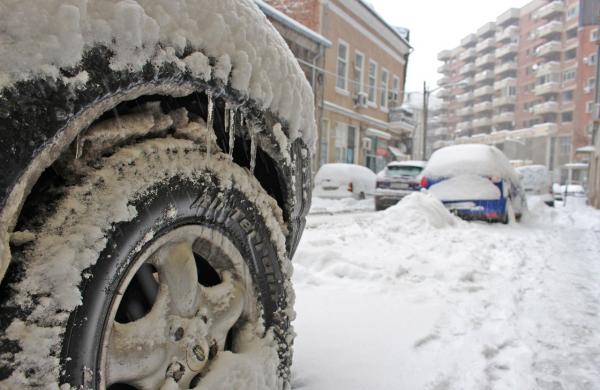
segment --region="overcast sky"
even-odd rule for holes
[[[446,49],[451,49],[459,45],[461,39],[470,33],[474,33],[480,27],[490,21],[494,21],[496,17],[511,7],[520,7],[527,4],[530,0],[365,0],[372,4],[379,14],[385,18],[391,25],[409,28],[411,32],[410,40],[414,50],[409,59],[407,78],[406,92],[418,91],[422,90],[422,84],[425,80],[434,88],[439,77],[436,69],[442,64],[437,61],[437,52]]]

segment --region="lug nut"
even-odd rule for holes
[[[202,362],[203,361],[206,359],[203,349],[199,345],[195,345],[192,350],[197,360]]]
[[[167,369],[166,375],[167,379],[168,377],[172,378],[176,381],[174,382],[179,382],[183,376],[185,372],[185,368],[184,365],[178,362],[174,362],[169,365]]]

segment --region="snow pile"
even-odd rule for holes
[[[429,188],[428,192],[432,194],[437,198],[443,201],[476,200],[492,200],[499,199],[501,195],[500,189],[487,178],[475,175],[461,175],[436,183]]]
[[[432,177],[450,177],[462,174],[478,175],[482,176],[507,178],[515,182],[519,182],[519,177],[504,154],[499,150],[493,146],[478,144],[464,144],[451,146],[440,149],[434,152],[422,173],[423,176]]]
[[[249,0],[199,0],[195,1],[175,0],[108,0],[104,1],[10,0],[0,5],[0,89],[10,87],[13,83],[42,75],[58,78],[60,68],[77,66],[85,51],[96,45],[105,45],[115,53],[110,66],[116,70],[128,69],[139,70],[150,61],[157,66],[164,62],[173,62],[202,79],[218,78],[230,83],[232,87],[255,100],[265,109],[270,109],[288,121],[292,139],[297,138],[299,130],[307,145],[312,148],[315,137],[313,94],[304,74],[284,41],[253,2]],[[181,60],[188,46],[196,51]],[[208,57],[215,59],[215,66],[211,67]],[[86,77],[77,77],[85,83]]]
[[[360,200],[351,197],[339,199],[335,199],[312,197],[310,213],[313,214],[328,214],[348,212],[367,211],[372,211],[374,208],[374,202],[372,198]]]
[[[381,220],[376,222],[378,226],[392,231],[409,230],[421,230],[425,229],[429,226],[440,229],[439,228],[455,225],[458,221],[456,217],[449,213],[445,206],[431,194],[415,192],[402,199],[402,201],[382,212],[383,216]]]

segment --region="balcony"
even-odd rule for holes
[[[562,45],[560,41],[554,40],[546,43],[538,47],[535,51],[536,56],[541,57],[555,54],[563,52],[562,51]]]
[[[450,97],[451,96],[450,91],[446,88],[444,88],[437,92],[436,96],[441,99],[445,99]]]
[[[515,56],[518,52],[518,46],[515,42],[510,44],[504,45],[496,49],[496,58],[500,58],[499,59],[510,56]]]
[[[518,65],[516,61],[509,61],[511,62],[506,62],[496,66],[495,71],[496,75],[502,75],[509,72],[516,72],[518,68]]]
[[[472,101],[474,98],[474,94],[471,92],[467,92],[469,93],[464,93],[460,95],[457,95],[457,96],[456,100],[461,103],[466,103]]]
[[[474,82],[474,78],[472,77],[467,77],[460,81],[460,83],[464,86],[471,86]]]
[[[475,128],[491,126],[492,122],[492,120],[488,117],[484,117],[486,118],[478,118],[473,120],[472,122],[472,126]]]
[[[468,48],[471,47],[476,44],[477,40],[477,36],[474,34],[470,34],[464,38],[460,41],[462,47]]]
[[[463,121],[465,122],[461,122],[457,123],[456,130],[458,132],[464,132],[468,130],[472,127],[472,125],[471,121]]]
[[[491,101],[484,101],[486,102],[481,102],[474,105],[473,108],[473,112],[475,113],[479,113],[492,110],[493,106]]]
[[[492,66],[495,62],[495,58],[494,54],[487,54],[480,57],[474,62],[477,67],[481,67],[492,64]]]
[[[467,106],[457,110],[457,114],[460,116],[467,116],[472,115],[473,111],[473,106]]]
[[[547,102],[539,103],[532,108],[532,112],[536,115],[538,115],[554,113],[558,114],[559,112],[559,103],[554,101],[549,101]]]
[[[469,48],[464,51],[459,55],[459,59],[463,61],[469,61],[476,57],[476,52],[475,48]]]
[[[507,77],[494,83],[494,90],[496,91],[504,89],[511,86],[515,86],[516,84],[516,79],[512,77]]]
[[[551,62],[544,63],[538,66],[536,70],[536,76],[538,77],[546,75],[551,74],[559,73],[561,70],[561,66],[560,62],[555,61],[551,61]]]
[[[450,71],[450,64],[448,63],[446,63],[437,68],[437,72],[440,73],[444,74]]]
[[[493,100],[493,104],[494,108],[496,108],[506,106],[515,105],[516,103],[516,96],[512,95],[514,96],[505,96],[495,97]]]
[[[562,21],[553,20],[537,28],[536,32],[537,38],[544,38],[554,34],[558,34],[562,33],[564,29],[564,25]]]
[[[476,68],[475,64],[471,63],[470,63],[463,65],[460,69],[459,74],[464,75],[471,74],[475,72]]]
[[[496,38],[496,42],[509,42],[518,39],[519,35],[519,27],[514,25],[500,31],[496,34],[495,40]]]
[[[561,85],[559,82],[551,81],[553,82],[549,82],[539,85],[537,85],[534,90],[535,94],[539,96],[549,94],[555,94],[560,92],[561,90]]]
[[[444,50],[440,52],[439,51],[437,58],[440,61],[446,61],[452,58],[452,52],[449,50]]]
[[[514,112],[510,111],[505,112],[497,113],[496,113],[493,118],[493,122],[494,124],[501,123],[514,122],[515,120],[515,116]]]
[[[450,78],[448,77],[442,77],[437,81],[437,85],[439,86],[443,86],[449,83],[450,82]]]
[[[474,90],[474,96],[476,97],[480,97],[484,96],[491,95],[494,93],[494,90],[492,86],[484,86]]]
[[[565,6],[562,0],[555,0],[540,8],[536,11],[533,15],[535,19],[541,19],[550,17],[560,13],[564,12]]]
[[[477,30],[477,34],[479,37],[483,37],[491,35],[494,35],[496,30],[496,26],[494,22],[488,22]]]
[[[491,70],[485,70],[481,72],[480,72],[475,75],[474,80],[476,82],[481,82],[489,80],[492,80],[494,77],[494,72]]]
[[[476,45],[476,50],[479,54],[479,52],[483,52],[487,50],[494,49],[495,47],[495,41],[494,37],[490,37],[480,42]]]
[[[511,8],[496,18],[496,25],[499,26],[503,26],[518,22],[520,15],[520,10],[517,8]]]

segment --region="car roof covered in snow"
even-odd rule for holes
[[[422,167],[422,168],[426,166],[426,161],[414,160],[409,160],[407,161],[394,161],[387,164],[388,167],[393,166],[407,166]]]
[[[315,176],[315,182],[316,182],[323,178],[330,177],[334,177],[337,179],[343,179],[360,178],[366,180],[375,180],[376,176],[369,168],[357,164],[339,163],[331,163],[329,164],[325,164],[320,168]]]
[[[493,146],[480,144],[465,144],[445,147],[434,152],[430,158],[425,168],[422,173],[423,176],[436,177],[452,177],[464,174],[486,176],[491,177],[495,176],[505,178],[518,183],[519,179],[518,175],[506,157],[500,150]]]

